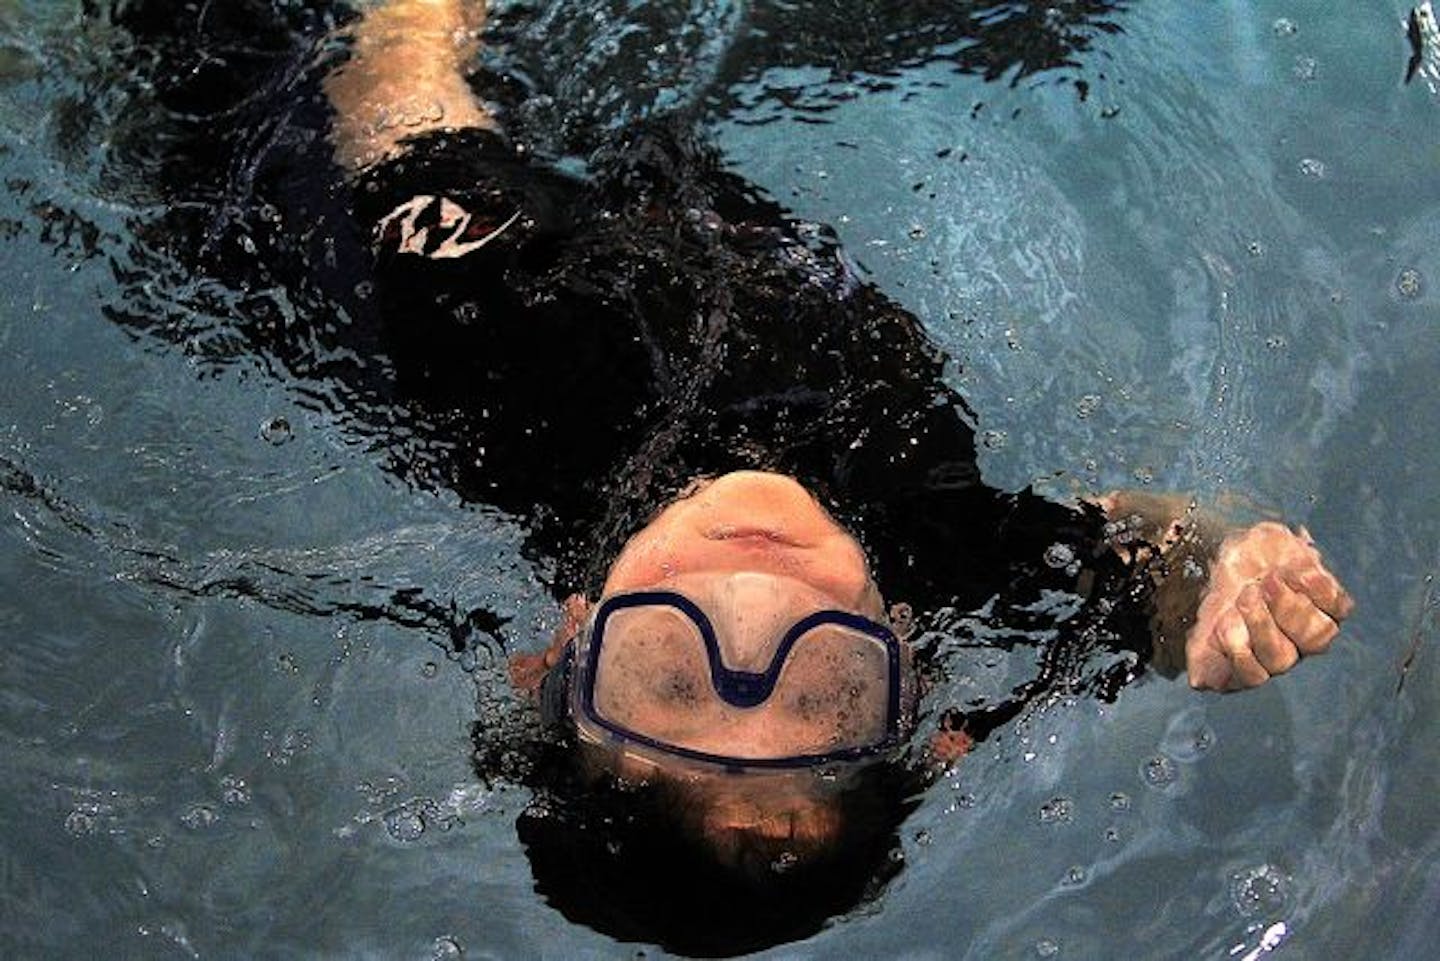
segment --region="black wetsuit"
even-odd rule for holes
[[[269,79],[228,116],[238,133],[171,152],[163,168],[170,183],[212,169],[210,207],[176,209],[148,230],[149,241],[223,281],[235,294],[221,306],[256,349],[303,378],[324,378],[354,428],[377,438],[391,467],[417,483],[440,486],[514,515],[528,528],[527,551],[553,566],[555,594],[594,590],[622,541],[692,478],[744,467],[792,474],[814,491],[863,542],[884,596],[937,617],[984,609],[989,620],[1019,630],[1075,634],[1144,653],[1143,604],[1129,603],[1128,576],[1105,543],[1101,514],[988,487],[978,473],[970,414],[947,380],[947,360],[913,317],[854,272],[829,229],[796,220],[752,185],[725,171],[713,148],[680,121],[636,124],[607,137],[576,178],[518,152],[496,135],[474,131],[423,136],[400,158],[348,184],[328,156],[326,110],[312,56],[289,51],[260,72]],[[149,303],[115,312],[128,322],[156,326]],[[1088,601],[1058,615],[1052,588]]]
[[[624,539],[693,478],[744,467],[782,471],[803,481],[862,539],[884,596],[911,603],[943,645],[1024,647],[1014,687],[981,695],[939,687],[940,724],[982,737],[1042,694],[1058,690],[1112,695],[1149,651],[1145,592],[1108,547],[1100,513],[988,487],[978,473],[971,415],[953,388],[952,364],[914,318],[854,272],[829,229],[800,221],[725,168],[691,119],[594,128],[578,139],[579,177],[487,133],[432,134],[415,141],[403,158],[348,183],[331,159],[329,110],[319,79],[344,52],[330,37],[347,14],[324,5],[245,0],[187,6],[132,0],[116,8],[136,43],[127,61],[137,75],[133,137],[115,137],[116,181],[159,193],[161,209],[134,224],[135,245],[115,260],[127,295],[109,308],[115,319],[215,360],[282,368],[308,403],[323,405],[400,477],[512,515],[526,530],[525,550],[553,580],[554,594],[595,590]],[[623,939],[656,941],[684,954],[737,953],[808,935],[897,870],[898,824],[914,798],[910,779],[871,769],[869,789],[846,794],[848,839],[809,870],[765,873],[783,892],[738,883],[624,798],[593,797],[567,780],[570,766],[519,763],[516,775],[578,803],[544,807],[518,823],[541,892],[570,917]],[[947,53],[959,67],[996,75],[1064,63],[1086,34],[1055,27],[1104,16],[1113,5],[1097,0],[1064,6],[877,0],[866,3],[757,3],[746,11],[756,28],[736,44],[751,63],[806,64],[825,25],[859,68],[882,69]],[[509,777],[515,739],[495,718],[476,730],[476,764],[483,775]],[[492,74],[485,92],[505,101],[517,85]],[[939,675],[952,663],[948,654],[927,659]]]

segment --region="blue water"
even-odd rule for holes
[[[991,483],[1067,491],[1143,485],[1241,499],[1309,526],[1360,604],[1333,653],[1256,692],[1218,698],[1152,677],[1110,704],[1055,702],[1003,733],[930,790],[904,828],[904,868],[883,895],[804,943],[776,946],[769,957],[1427,959],[1440,941],[1440,776],[1436,574],[1440,569],[1440,452],[1440,97],[1419,83],[1404,86],[1403,3],[1228,2],[1134,4],[1072,69],[989,83],[935,61],[858,79],[811,67],[725,73],[719,65],[746,12],[730,4],[648,5],[557,4],[581,53],[552,82],[557,99],[616,116],[701,101],[718,75],[731,85],[712,128],[735,168],[805,217],[834,225],[871,280],[914,312],[958,362],[953,374],[977,413]],[[284,957],[657,958],[569,923],[537,897],[512,825],[527,792],[475,778],[470,727],[511,713],[498,654],[484,646],[457,657],[437,631],[356,615],[402,588],[503,616],[509,637],[541,639],[557,616],[511,518],[400,483],[345,430],[332,404],[257,362],[212,363],[213,351],[128,334],[101,310],[119,295],[103,238],[96,257],[42,205],[73,213],[115,238],[149,198],[102,183],[106,125],[123,107],[125,89],[87,85],[107,36],[64,3],[0,5],[0,472],[0,829],[0,953],[7,957]],[[617,42],[635,42],[627,18],[673,32],[644,84],[606,74]],[[974,684],[1007,671],[1000,656],[974,665]]]

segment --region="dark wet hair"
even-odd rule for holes
[[[915,807],[919,778],[897,764],[875,764],[855,773],[853,786],[837,796],[844,828],[822,847],[783,852],[780,843],[759,838],[743,839],[733,864],[723,863],[687,824],[685,801],[662,785],[627,786],[608,780],[589,784],[573,768],[538,797],[518,819],[517,830],[532,867],[537,892],[566,917],[616,939],[657,944],[667,951],[697,957],[728,957],[804,938],[879,895],[901,867],[899,825]]]

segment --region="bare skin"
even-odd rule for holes
[[[470,128],[494,129],[493,119],[465,81],[466,68],[478,52],[486,12],[484,3],[468,0],[392,0],[365,12],[353,29],[350,58],[327,78],[324,87],[336,114],[332,137],[336,159],[345,169],[357,172],[403,153],[403,140],[436,130]]]
[[[1307,530],[1294,531],[1275,522],[1265,522],[1235,532],[1225,539],[1211,568],[1209,585],[1198,608],[1195,624],[1185,639],[1186,670],[1193,688],[1225,691],[1254,687],[1293,668],[1302,657],[1326,653],[1339,631],[1340,625],[1354,610],[1354,601],[1324,564]]]

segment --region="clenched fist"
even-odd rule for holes
[[[1354,609],[1354,601],[1325,565],[1305,528],[1295,531],[1275,522],[1263,522],[1229,535],[1222,543],[1211,568],[1209,585],[1199,604],[1195,622],[1185,640],[1187,676],[1193,688],[1227,691],[1254,687],[1292,668],[1302,657],[1324,653],[1338,633],[1340,624]]]

